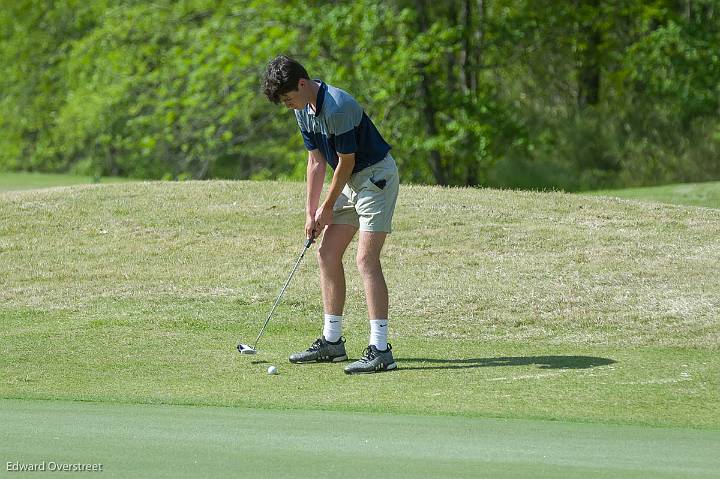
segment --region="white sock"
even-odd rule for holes
[[[327,341],[332,342],[336,342],[340,339],[342,332],[342,315],[338,316],[334,315],[326,314],[324,316],[324,322],[323,335]]]
[[[380,351],[384,351],[387,349],[388,325],[388,319],[379,319],[377,320],[370,320],[370,337],[369,344],[374,346]]]

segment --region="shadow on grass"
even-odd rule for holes
[[[406,370],[464,369],[469,368],[536,365],[540,369],[585,369],[613,364],[617,361],[607,358],[603,358],[583,356],[529,356],[527,357],[507,357],[460,359],[407,358],[398,358],[399,369]],[[418,366],[412,365],[414,363],[420,364]]]

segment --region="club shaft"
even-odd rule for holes
[[[310,242],[307,242],[304,247],[302,252],[288,278],[275,301],[265,322],[257,337],[253,346],[253,350],[257,348],[257,345],[265,330],[274,312],[298,267],[306,252],[310,245]]]

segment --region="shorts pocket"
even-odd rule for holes
[[[380,192],[384,192],[392,183],[395,175],[391,172],[385,171],[380,171],[375,174],[369,177],[366,183],[367,187],[375,191]]]
[[[361,186],[360,191],[364,190],[377,193],[382,193],[383,189],[379,187],[376,183],[378,180],[372,177],[370,177],[365,180]]]
[[[371,183],[375,185],[378,189],[383,190],[384,190],[385,187],[387,183],[387,179],[383,179],[377,180],[373,178],[370,178]]]

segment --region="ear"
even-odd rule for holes
[[[298,82],[298,90],[302,89],[306,87],[307,81],[306,79],[300,79]]]

